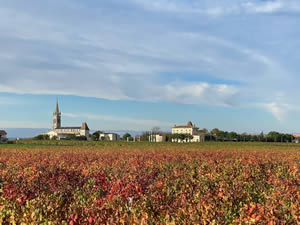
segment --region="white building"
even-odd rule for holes
[[[166,142],[167,140],[167,135],[163,134],[152,134],[150,135],[149,136],[149,142]]]
[[[188,125],[175,125],[172,129],[172,134],[182,134],[189,135],[193,138],[188,138],[183,140],[177,139],[172,139],[172,142],[201,142],[203,138],[199,132],[199,128],[194,125],[193,125],[191,121],[190,121],[186,124]]]
[[[293,138],[294,138],[293,142],[296,143],[300,143],[300,134],[292,134]]]
[[[120,135],[115,133],[111,133],[99,132],[99,140],[102,141],[119,141],[120,139]]]
[[[0,130],[0,143],[6,143],[8,139],[7,138],[7,134],[5,130]]]
[[[61,124],[61,112],[59,112],[58,101],[56,104],[56,110],[53,114],[53,130],[50,131],[46,133],[47,136],[48,134],[50,138],[57,137],[57,139],[65,139],[70,135],[74,135],[78,137],[83,136],[87,138],[88,139],[90,135],[89,133],[89,129],[87,123],[85,122],[82,123],[81,127],[62,127]]]

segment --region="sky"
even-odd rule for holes
[[[52,128],[52,117],[57,97],[62,113],[62,126],[77,126],[86,121],[92,130],[149,130],[156,125],[169,132],[173,125],[185,124],[190,120],[201,128],[213,129],[217,127],[223,130],[252,133],[267,132],[273,130],[290,133],[300,132],[300,106],[298,102],[300,78],[298,71],[300,71],[300,0],[121,0],[48,0],[38,1],[0,0],[0,128]]]

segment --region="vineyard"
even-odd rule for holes
[[[296,224],[300,222],[300,145],[284,144],[226,143],[168,144],[124,143],[85,145],[80,142],[65,142],[60,146],[57,141],[41,144],[0,145],[0,224],[67,224],[71,225],[80,224],[238,224]]]

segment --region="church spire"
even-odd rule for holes
[[[61,113],[59,111],[58,100],[57,98],[56,106],[56,110],[53,114],[53,128],[54,130],[57,129],[61,128]]]
[[[56,113],[59,113],[58,98],[57,97],[56,106]]]

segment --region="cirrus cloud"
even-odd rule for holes
[[[264,0],[266,1],[256,0],[251,1],[247,0],[227,0],[223,1],[207,0],[200,1],[194,0],[190,1],[170,0],[155,0],[151,1],[143,0],[130,0],[135,4],[142,7],[147,10],[154,11],[162,11],[176,13],[194,13],[203,14],[211,16],[217,16],[237,14],[241,14],[246,13],[246,14],[265,13],[290,12],[300,12],[300,5],[299,1],[295,0]]]

